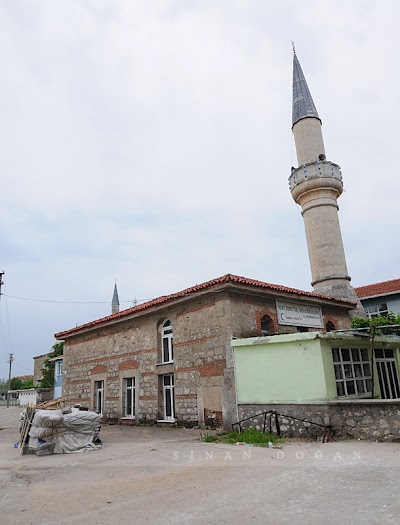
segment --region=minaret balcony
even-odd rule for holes
[[[340,167],[336,164],[329,161],[315,161],[317,162],[307,163],[296,168],[297,169],[292,168],[292,172],[289,178],[289,185],[291,191],[300,184],[315,179],[334,179],[342,184],[342,176]]]

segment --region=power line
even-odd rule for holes
[[[39,302],[44,303],[69,304],[110,304],[110,301],[71,301],[51,300],[39,299],[8,295],[9,294],[3,294],[4,296],[9,298],[27,301]],[[135,303],[144,302],[152,300],[152,297],[147,299],[139,299],[120,301],[122,303]]]
[[[14,361],[14,368],[15,366],[22,369],[23,369],[32,373],[33,372],[32,369],[29,369],[25,367],[18,364]]]

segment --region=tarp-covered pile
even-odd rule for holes
[[[88,411],[82,411],[76,408],[68,409],[44,410],[36,409],[33,418],[29,433],[28,450],[46,453],[69,453],[86,450],[100,448],[101,444],[98,438],[100,418],[99,414]]]

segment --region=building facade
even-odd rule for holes
[[[386,315],[391,312],[397,315],[400,313],[400,279],[396,279],[354,288],[362,304],[367,315],[371,319],[379,315]]]
[[[310,429],[301,419],[332,426],[339,437],[400,439],[400,389],[399,382],[400,360],[400,336],[380,336],[375,338],[373,351],[368,334],[357,334],[349,332],[315,332],[233,340],[239,419],[250,417],[252,425],[260,424],[260,413],[269,410],[274,410],[284,415],[281,431],[298,437]]]
[[[53,362],[54,360],[54,381],[53,394],[53,398],[58,398],[62,396],[62,389],[63,367],[63,357],[62,355],[52,359]]]
[[[231,343],[233,338],[309,331],[317,322],[322,330],[343,329],[350,327],[349,312],[356,305],[350,302],[326,297],[321,295],[244,278],[229,274],[169,296],[163,297],[58,334],[55,338],[64,340],[63,398],[72,403],[80,403],[101,414],[104,420],[112,421],[177,423],[183,426],[209,426],[229,428],[237,418],[237,409],[233,357]]]
[[[46,353],[41,355],[33,357],[34,361],[34,376],[33,374],[34,383],[33,381],[34,386],[38,386],[40,383],[42,379],[42,368],[44,368],[44,363],[45,361],[48,357],[48,353]]]

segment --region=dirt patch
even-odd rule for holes
[[[103,426],[101,434],[105,447],[98,451],[40,457],[19,455],[13,444],[18,436],[18,410],[14,421],[0,436],[0,483],[0,508],[2,525],[26,525],[33,522],[48,525],[88,525],[130,522],[140,525],[213,525],[318,524],[332,525],[343,522],[359,525],[398,525],[400,513],[399,490],[400,445],[387,443],[346,442],[325,444],[296,441],[286,441],[280,450],[200,442],[200,430],[169,429],[148,427]]]

